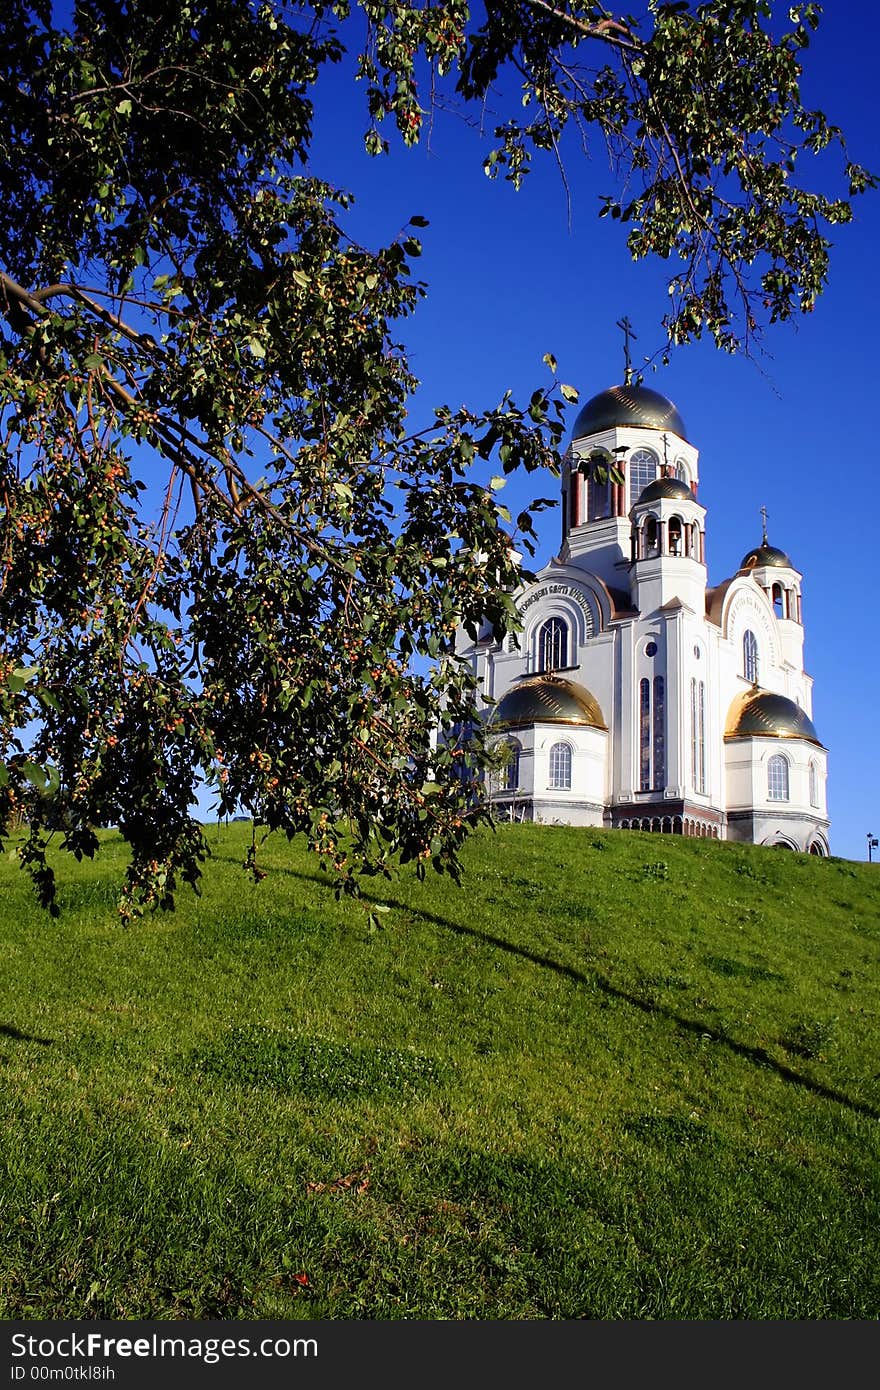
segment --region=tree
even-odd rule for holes
[[[491,0],[478,11],[462,1],[263,4],[247,0],[81,0],[65,23],[46,0],[7,0],[0,20],[3,109],[0,179],[0,416],[0,834],[23,822],[20,856],[49,907],[55,898],[45,850],[52,835],[77,858],[97,851],[96,825],[116,824],[133,850],[121,913],[171,904],[178,879],[197,884],[206,843],[190,811],[200,777],[215,788],[220,815],[244,807],[260,827],[304,835],[345,892],[400,860],[458,873],[458,849],[471,826],[489,815],[481,787],[492,756],[475,714],[473,679],[454,657],[454,630],[488,620],[500,635],[516,621],[509,595],[521,577],[516,550],[533,554],[533,507],[512,520],[496,495],[505,472],[559,466],[564,403],[576,393],[554,379],[520,408],[509,395],[485,414],[439,409],[428,427],[412,430],[406,410],[416,384],[397,336],[426,289],[411,278],[421,217],[392,245],[370,251],[345,235],[347,198],[310,163],[314,89],[324,67],[344,61],[356,34],[356,73],[365,85],[368,150],[381,155],[390,129],[409,145],[419,140],[428,101],[468,111],[516,75],[518,114],[499,119],[485,170],[520,183],[536,152],[551,151],[573,178],[569,134],[593,128],[604,136],[626,193],[608,197],[601,211],[625,225],[631,254],[671,260],[667,348],[708,332],[723,349],[747,348],[762,324],[811,309],[828,273],[828,226],[850,219],[850,198],[875,182],[847,157],[841,132],[799,100],[801,61],[820,18],[817,4],[795,5],[781,30],[764,0],[710,0],[703,5],[650,3],[642,20],[577,0]],[[795,180],[805,154],[840,151],[841,195],[806,191]],[[158,512],[147,500],[161,482]]]

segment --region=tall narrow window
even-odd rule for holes
[[[657,470],[657,457],[649,449],[638,449],[630,456],[628,468],[629,474],[629,503],[630,509],[634,506],[645,487],[656,478]]]
[[[691,736],[692,776],[694,792],[705,794],[706,782],[705,749],[705,683],[694,678],[691,681]]]
[[[506,767],[503,790],[512,793],[517,791],[519,786],[521,746],[516,740],[509,740],[507,744],[509,751],[509,760]]]
[[[775,801],[789,801],[789,767],[787,759],[782,755],[772,755],[768,762],[768,799]]]
[[[752,630],[746,630],[743,637],[743,671],[745,678],[754,684],[758,684],[759,665],[757,640]]]
[[[653,741],[653,785],[655,789],[663,789],[666,779],[665,760],[665,681],[663,676],[655,676],[654,681]]]
[[[786,616],[784,608],[784,598],[782,586],[775,582],[772,587],[772,600],[775,614],[777,618],[781,619]]]
[[[705,681],[699,681],[698,688],[699,760],[698,764],[700,789],[704,794],[706,791],[706,750],[705,727]]]
[[[640,791],[647,791],[651,790],[651,687],[648,679],[641,679],[640,687]]]
[[[588,484],[588,519],[591,521],[605,518],[611,515],[611,480],[606,470],[604,483],[594,471],[591,475]]]
[[[818,770],[815,761],[811,761],[809,767],[809,791],[810,805],[813,807],[819,807],[818,776]]]
[[[579,473],[573,470],[570,475],[569,486],[569,510],[570,524],[573,528],[581,525],[581,477]]]
[[[541,628],[538,635],[538,662],[539,670],[550,671],[561,669],[568,665],[568,627],[564,620],[557,618],[551,618]]]
[[[551,746],[549,757],[549,787],[553,789],[571,789],[571,748],[567,743],[558,742]]]

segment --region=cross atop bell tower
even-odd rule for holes
[[[630,337],[635,341],[636,337],[630,322],[628,316],[624,316],[621,320],[617,321],[616,326],[620,328],[624,335],[624,354],[625,358],[624,385],[627,386],[631,385],[633,374],[630,356]]]

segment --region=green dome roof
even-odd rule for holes
[[[670,432],[686,440],[685,425],[675,405],[660,393],[641,385],[630,384],[613,386],[595,396],[584,405],[575,422],[572,437],[576,439],[618,426],[632,426]]]
[[[491,718],[491,724],[509,727],[543,723],[589,726],[604,730],[606,726],[598,703],[586,688],[574,682],[549,674],[540,674],[517,682],[500,700]]]
[[[690,487],[681,480],[673,477],[660,477],[648,484],[638,497],[638,504],[663,499],[683,499],[691,501],[695,500],[694,495]]]
[[[741,563],[740,569],[751,569],[763,566],[793,568],[792,562],[788,555],[779,548],[763,543],[762,545],[748,552]]]
[[[783,739],[803,739],[822,747],[813,723],[803,710],[793,701],[783,695],[753,688],[735,699],[729,710],[725,732],[725,739],[738,739],[758,737],[767,737]]]

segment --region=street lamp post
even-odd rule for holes
[[[867,832],[868,863],[872,863],[872,848],[877,848],[880,843],[877,837],[873,836],[872,832]]]

